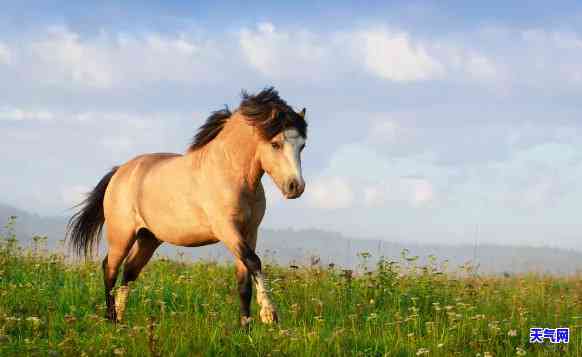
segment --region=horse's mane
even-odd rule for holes
[[[249,124],[259,129],[260,134],[265,140],[269,140],[284,130],[290,128],[295,128],[305,138],[307,134],[307,123],[304,118],[295,112],[284,100],[280,98],[277,91],[273,87],[269,87],[254,95],[250,95],[246,91],[242,90],[242,100],[239,106],[238,111],[247,118]],[[196,150],[204,146],[214,139],[220,132],[228,119],[232,116],[232,112],[226,107],[224,109],[213,112],[202,126],[198,130],[189,148],[190,151]]]
[[[215,111],[210,115],[206,121],[198,130],[194,138],[192,143],[188,149],[192,151],[200,148],[204,146],[215,138],[219,133],[228,119],[232,114],[228,108],[228,106],[221,110]]]

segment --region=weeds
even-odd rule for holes
[[[480,276],[469,266],[464,267],[466,275],[444,273],[432,256],[425,267],[405,252],[399,262],[380,259],[374,269],[370,269],[370,253],[360,254],[362,265],[358,271],[344,270],[333,265],[323,267],[317,262],[307,267],[267,265],[272,291],[283,321],[279,326],[266,326],[257,321],[257,306],[253,305],[254,319],[249,330],[238,328],[238,306],[233,267],[207,262],[191,263],[159,259],[150,263],[132,287],[124,324],[113,325],[105,320],[101,271],[98,263],[66,264],[62,255],[51,254],[44,249],[45,238],[38,236],[30,250],[19,248],[13,229],[13,217],[0,238],[0,355],[99,356],[233,355],[362,356],[435,356],[582,355],[582,281],[579,277],[555,277],[536,275],[508,276]],[[529,328],[534,326],[571,328],[569,345],[529,344]]]

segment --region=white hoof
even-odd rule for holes
[[[125,309],[126,309],[127,301],[129,293],[129,287],[127,286],[120,286],[117,292],[117,295],[115,299],[115,306],[117,321],[120,322],[123,320]]]
[[[244,328],[249,326],[252,322],[252,318],[250,317],[242,316],[240,322],[242,327]]]
[[[261,308],[260,313],[260,317],[262,322],[267,324],[271,324],[279,322],[278,321],[278,316],[274,306],[270,305],[266,305]]]

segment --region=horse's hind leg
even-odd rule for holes
[[[115,304],[116,310],[117,320],[122,321],[126,306],[129,292],[129,282],[135,281],[143,268],[148,262],[157,248],[161,243],[151,232],[145,229],[143,229],[138,232],[137,238],[131,249],[124,265],[124,270],[122,282],[117,295]]]
[[[107,307],[107,318],[112,321],[116,321],[115,299],[111,293],[116,283],[119,269],[135,240],[135,234],[131,231],[126,231],[124,234],[122,231],[114,230],[108,227],[107,230],[107,237],[109,245],[108,252],[102,264],[104,279],[106,303]]]

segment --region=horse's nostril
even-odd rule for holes
[[[297,181],[295,180],[290,180],[287,185],[287,193],[292,194],[294,194],[293,195],[297,193],[298,189],[299,186]]]

